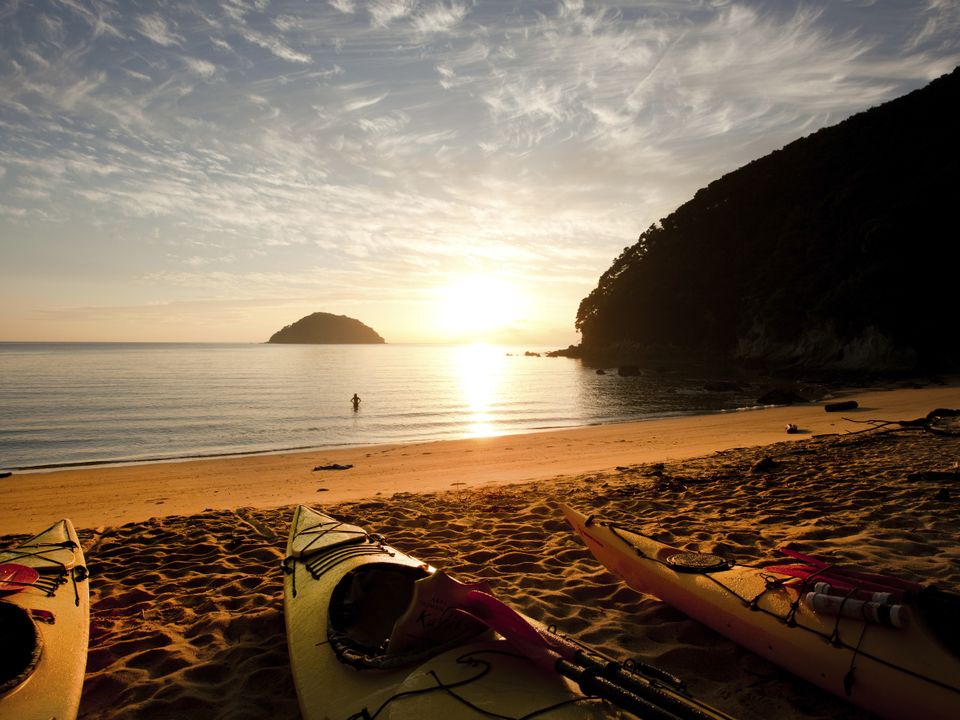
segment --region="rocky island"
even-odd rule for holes
[[[308,344],[382,344],[386,341],[373,329],[356,319],[345,316],[322,312],[315,312],[285,327],[272,335],[268,342],[273,343]]]

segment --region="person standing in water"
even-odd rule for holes
[[[355,393],[351,399],[352,405],[355,412],[359,410],[359,406],[362,399]]]

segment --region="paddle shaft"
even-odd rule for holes
[[[503,602],[485,592],[470,590],[459,599],[459,611],[470,614],[525,650],[533,661],[546,668],[551,668],[578,683],[583,691],[606,699],[641,717],[653,720],[721,720],[728,717],[697,702],[629,672],[612,661],[602,662],[592,657],[571,641],[536,628],[524,617]]]
[[[605,699],[644,720],[683,720],[683,716],[679,716],[641,697],[635,693],[589,669],[579,666],[568,660],[558,659],[554,667],[558,673],[574,681],[584,693]]]
[[[551,651],[572,664],[581,666],[590,674],[601,677],[608,681],[670,713],[669,717],[677,717],[686,720],[715,720],[728,718],[728,716],[675,690],[680,685],[679,680],[656,668],[656,681],[633,672],[612,660],[595,656],[570,639],[530,626]]]
[[[676,693],[672,690],[640,677],[613,661],[602,662],[579,650],[575,659],[591,673],[598,675],[604,679],[653,704],[658,708],[668,713],[670,718],[677,717],[686,720],[716,720],[729,717],[716,710],[703,705],[694,699]]]

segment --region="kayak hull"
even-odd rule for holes
[[[68,720],[77,716],[85,671],[89,636],[89,584],[82,550],[73,525],[67,518],[16,547],[0,552],[0,565],[6,568],[25,567],[33,569],[29,583],[8,585],[0,600],[23,609],[32,618],[39,640],[39,657],[32,671],[25,675],[21,682],[0,696],[0,720]],[[22,576],[8,571],[6,577],[13,578]]]
[[[602,564],[636,590],[656,597],[750,650],[827,691],[891,720],[923,717],[929,720],[944,720],[960,717],[960,660],[942,645],[918,613],[912,614],[906,627],[901,628],[816,612],[799,600],[799,581],[764,569],[732,565],[704,573],[679,571],[665,561],[681,550],[642,535],[590,517],[563,505],[564,515],[583,541]]]

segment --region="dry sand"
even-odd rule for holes
[[[0,532],[31,532],[62,516],[72,517],[79,528],[91,575],[91,642],[80,718],[297,718],[299,713],[290,674],[283,626],[281,561],[294,504],[304,502],[386,536],[393,545],[465,580],[488,580],[502,600],[618,658],[635,657],[682,676],[697,696],[739,718],[865,718],[869,716],[774,667],[654,599],[633,592],[601,568],[566,525],[556,506],[559,500],[644,529],[687,548],[716,552],[747,562],[771,556],[779,546],[792,540],[809,550],[956,590],[960,587],[960,489],[954,475],[915,475],[927,471],[957,471],[960,439],[914,429],[861,431],[852,419],[908,420],[939,407],[960,407],[960,389],[947,387],[852,394],[862,408],[843,417],[825,413],[821,404],[477,440],[19,475],[5,480]],[[350,470],[313,472],[314,465],[354,464]],[[765,472],[752,469],[764,456],[774,461]],[[785,435],[787,422],[797,423],[803,433]]]

